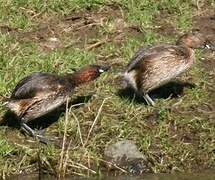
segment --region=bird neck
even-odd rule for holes
[[[194,55],[194,51],[193,48],[188,45],[182,41],[179,40],[176,44],[177,45],[182,48],[179,49],[181,49],[184,55],[186,55],[186,57],[192,57]]]
[[[135,70],[131,70],[133,71],[126,72],[123,74],[123,78],[127,83],[127,85],[132,87],[133,89],[137,90],[137,84],[136,80],[137,72]]]
[[[184,42],[179,40],[179,41],[176,42],[176,45],[184,47],[188,49],[192,49],[193,48],[189,47],[189,45]]]
[[[76,87],[91,81],[97,78],[96,77],[96,76],[94,72],[88,71],[79,71],[77,72],[76,72],[72,74],[68,74],[65,76],[66,78],[69,82],[69,83],[73,85],[73,87]]]

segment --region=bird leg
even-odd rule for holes
[[[23,121],[21,124],[21,129],[25,131],[27,134],[36,139],[37,137],[41,143],[48,144],[48,142],[46,138],[41,134],[43,133],[37,132],[36,132],[25,123]]]
[[[21,125],[21,129],[23,130],[29,135],[33,137],[37,136],[36,135],[36,132],[27,125],[26,123],[22,122]]]
[[[147,94],[143,94],[143,98],[144,98],[148,105],[155,106],[155,103],[154,102],[148,94],[146,93]]]

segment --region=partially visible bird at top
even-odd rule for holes
[[[90,65],[82,69],[71,74],[62,75],[58,75],[44,72],[35,72],[19,81],[17,85],[13,91],[10,98],[4,98],[5,104],[9,109],[11,111],[17,116],[20,122],[21,128],[27,132],[30,136],[41,138],[40,134],[27,125],[27,123],[35,119],[45,115],[53,111],[59,107],[64,104],[71,95],[76,87],[82,84],[89,82],[98,78],[101,74],[110,68],[107,66]]]
[[[167,83],[174,78],[190,68],[195,60],[195,57],[193,49],[198,48],[208,48],[210,47],[207,42],[203,35],[199,32],[195,31],[195,32],[185,34],[180,37],[175,45],[158,45],[147,48],[142,48],[137,51],[127,66],[125,71],[121,75],[126,83],[126,86],[132,87],[138,94],[142,96],[148,104],[154,106],[155,104],[149,95],[149,92]]]

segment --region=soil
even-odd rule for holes
[[[108,42],[110,43],[119,44],[127,38],[134,36],[141,36],[142,33],[138,27],[127,23],[123,20],[123,15],[118,7],[111,6],[107,6],[103,8],[95,11],[84,11],[76,12],[68,16],[64,17],[54,17],[50,19],[44,20],[43,19],[43,23],[39,24],[31,30],[26,32],[20,31],[7,26],[0,26],[0,33],[9,33],[15,36],[19,42],[32,42],[37,43],[41,50],[46,52],[52,50],[59,48],[65,48],[74,47],[85,48],[91,50],[99,47]]]
[[[200,31],[202,33],[206,36],[209,42],[215,46],[215,14],[209,15],[208,14],[204,16],[204,15],[199,16],[195,17],[194,16],[193,23],[193,28]]]
[[[127,39],[134,36],[137,37],[145,35],[140,29],[142,28],[137,25],[126,23],[123,15],[118,7],[107,6],[103,8],[95,11],[83,11],[77,12],[65,17],[54,17],[34,27],[30,30],[26,32],[13,28],[4,25],[0,25],[0,33],[9,33],[17,39],[19,43],[27,42],[36,43],[42,52],[47,53],[56,49],[75,47],[84,48],[90,51],[92,50],[98,52],[98,57],[105,57],[101,54],[99,54],[99,50],[104,44],[109,43],[119,46]],[[188,111],[204,114],[214,125],[215,113],[215,92],[214,88],[215,80],[215,51],[205,50],[203,53],[202,60],[199,65],[208,72],[209,78],[208,90],[211,95],[211,104],[201,105],[194,110],[190,109]],[[198,30],[203,33],[210,43],[215,46],[215,14],[209,14],[205,13],[193,18],[193,30]],[[177,36],[180,32],[171,24],[165,21],[161,21],[155,18],[156,28],[153,30],[160,35],[167,36]],[[187,134],[180,133],[180,131],[175,132],[174,128],[170,130],[174,136],[188,143],[191,142],[198,141],[198,137],[195,132],[190,132]],[[154,112],[145,118],[149,127],[156,126],[156,123],[152,123],[152,121],[156,122],[158,112]],[[12,141],[22,143],[19,137],[15,138],[16,134],[6,133],[10,134]],[[177,109],[178,112],[184,112],[183,110]],[[24,145],[26,142],[23,142]]]

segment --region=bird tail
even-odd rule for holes
[[[13,104],[14,106],[13,100],[12,100],[9,98],[5,97],[1,95],[0,96],[0,101],[2,102],[3,106],[5,106],[10,109],[12,108],[13,110]]]
[[[1,95],[0,96],[0,101],[3,102],[3,105],[7,105],[10,99]]]

